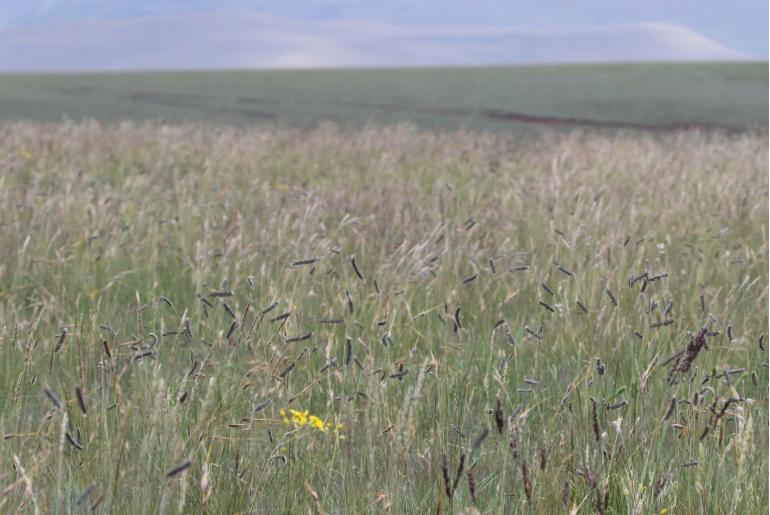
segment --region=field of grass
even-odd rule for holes
[[[758,63],[622,64],[382,70],[264,71],[27,75],[0,75],[0,120],[60,121],[65,116],[75,120],[91,117],[104,122],[163,118],[171,122],[202,121],[242,125],[266,124],[310,128],[327,119],[348,127],[359,127],[369,122],[380,125],[407,122],[429,129],[478,129],[494,131],[525,130],[543,126],[575,126],[649,128],[683,125],[714,126],[736,129],[768,126],[768,65]]]
[[[0,460],[0,512],[201,513],[762,513],[768,504],[768,134],[558,134],[531,141],[473,133],[434,134],[402,126],[344,132],[326,126],[310,132],[177,125],[17,124],[0,125]]]

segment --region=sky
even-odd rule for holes
[[[39,70],[198,68],[278,68],[421,65],[459,65],[570,62],[714,60],[768,60],[768,0],[544,0],[527,2],[516,0],[379,0],[253,0],[52,0],[34,1],[0,0],[0,71]]]

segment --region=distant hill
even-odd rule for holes
[[[303,47],[304,43],[325,43],[317,50],[329,53],[328,42],[332,40],[335,48],[353,43],[363,30],[392,34],[403,28],[402,36],[408,39],[417,31],[428,37],[437,28],[475,27],[472,31],[494,32],[499,29],[522,31],[526,28],[538,28],[544,32],[567,32],[602,27],[626,30],[643,22],[663,22],[695,32],[753,59],[767,60],[768,4],[760,0],[675,0],[618,1],[614,0],[539,0],[535,2],[523,0],[390,0],[383,2],[352,0],[59,0],[34,1],[0,0],[0,32],[15,30],[33,31],[45,49],[56,55],[56,48],[46,47],[46,35],[69,29],[68,39],[79,44],[98,40],[99,45],[112,42],[104,36],[108,29],[120,35],[135,31],[138,26],[165,27],[160,34],[141,33],[141,38],[130,38],[121,44],[128,49],[132,41],[142,46],[146,41],[163,41],[165,47],[155,47],[156,52],[162,55],[174,49],[191,48],[193,40],[206,40],[205,48],[220,45],[224,40],[245,42],[244,52],[231,46],[225,59],[236,61],[255,55],[253,43],[265,33],[281,34],[285,39],[269,41],[270,45],[285,49]],[[482,63],[454,60],[451,65],[476,65]],[[365,44],[355,50],[367,52],[372,59],[376,57]],[[199,20],[193,31],[185,30],[193,20]],[[339,28],[351,31],[351,35],[334,33]],[[404,60],[392,63],[396,66],[410,64]],[[623,56],[616,61],[626,61],[631,57]],[[432,61],[412,64],[440,64]],[[177,63],[161,65],[167,69]],[[446,42],[438,41],[437,45],[442,48]],[[110,68],[121,66],[113,61]],[[108,21],[126,22],[111,25]],[[665,54],[657,59],[669,59]],[[257,57],[263,53],[256,48]]]
[[[768,127],[768,63],[658,63],[614,64],[540,66],[261,71],[158,72],[74,74],[22,74],[0,75],[0,120],[58,121],[65,117],[74,119],[93,118],[104,121],[162,119],[174,122],[195,121],[244,125],[263,123],[310,128],[323,121],[333,121],[345,127],[408,122],[427,129],[476,129],[502,131],[547,127],[648,130],[665,130],[690,127],[737,130]]]
[[[224,10],[204,13],[160,14],[108,19],[62,21],[0,31],[0,71],[142,70],[157,69],[310,68],[373,66],[493,65],[532,63],[733,60],[744,59],[744,55],[680,25],[656,23],[608,24],[593,26],[546,27],[483,25],[416,25],[392,24],[364,21],[292,21],[243,10]]]

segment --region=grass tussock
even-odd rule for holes
[[[0,126],[0,460],[0,510],[37,512],[382,513],[472,512],[745,513],[763,511],[768,503],[768,367],[764,339],[768,323],[767,135],[566,135],[524,140],[467,133],[433,134],[402,127],[341,133],[328,126],[311,132],[244,130],[184,126],[10,125]]]

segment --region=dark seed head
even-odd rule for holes
[[[75,390],[78,403],[80,409],[83,414],[87,414],[87,411],[83,394],[82,389],[78,385]]]
[[[496,426],[499,434],[502,434],[504,426],[504,421],[503,414],[501,406],[501,402],[499,398],[496,401],[495,414]]]
[[[192,466],[192,461],[189,459],[185,459],[185,460],[168,470],[165,475],[166,479],[171,478],[180,474]]]
[[[57,409],[61,409],[62,405],[60,400],[58,396],[52,390],[45,386],[44,391],[46,395],[52,403]]]
[[[607,296],[608,296],[613,306],[616,307],[618,306],[618,303],[616,298],[612,292],[607,288],[606,291]]]

